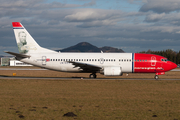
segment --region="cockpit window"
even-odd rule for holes
[[[163,58],[165,59],[161,59],[161,61],[166,62],[170,60]]]

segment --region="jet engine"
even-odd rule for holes
[[[122,74],[122,70],[121,67],[103,67],[105,68],[101,70],[100,73],[106,76],[122,76],[123,72]]]

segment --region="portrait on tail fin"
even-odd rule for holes
[[[24,54],[28,52],[28,48],[26,38],[26,33],[23,31],[22,31],[18,33],[19,42],[17,43],[19,52],[22,54]]]

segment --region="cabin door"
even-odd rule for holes
[[[153,56],[151,58],[151,66],[156,66],[156,58],[157,57]]]
[[[100,58],[100,64],[103,64],[104,62],[104,58]]]
[[[42,65],[46,65],[46,56],[42,56]]]

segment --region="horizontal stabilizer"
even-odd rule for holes
[[[4,51],[4,52],[15,56],[19,58],[30,58],[32,56],[21,54],[12,52],[6,51]]]

